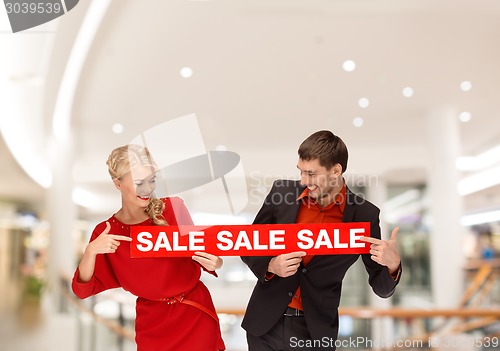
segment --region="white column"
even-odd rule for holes
[[[72,200],[73,182],[73,176],[72,171],[74,158],[73,144],[69,137],[67,140],[57,140],[52,143],[51,166],[53,178],[52,185],[47,194],[48,215],[50,231],[48,273],[49,271],[49,286],[52,294],[55,308],[58,309],[62,302],[60,280],[61,276],[71,277],[76,267],[75,254],[76,254],[75,247],[74,232],[76,216],[76,207]]]
[[[464,230],[460,224],[460,219],[462,212],[462,199],[456,190],[459,179],[459,174],[455,164],[457,158],[460,154],[460,146],[459,129],[456,111],[451,108],[442,108],[433,111],[427,115],[427,136],[426,140],[429,148],[428,153],[428,184],[430,204],[430,249],[432,290],[434,303],[437,308],[449,308],[456,307],[464,291],[463,284],[463,273],[464,256],[462,251],[463,237]]]
[[[366,190],[366,195],[367,199],[381,209],[380,222],[381,234],[383,240],[389,240],[391,231],[384,219],[384,215],[383,208],[384,204],[387,199],[387,185],[384,179],[380,176],[371,176],[369,179]],[[371,324],[371,338],[375,345],[384,345],[388,342],[394,340],[394,321],[388,317],[374,319]],[[374,293],[370,293],[369,298],[369,302],[371,307],[379,309],[390,309],[392,306],[392,298],[385,299],[381,298]]]

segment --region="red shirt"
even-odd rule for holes
[[[334,201],[325,207],[321,207],[314,199],[308,196],[309,190],[307,187],[297,199],[302,201],[297,216],[296,223],[341,223],[345,207],[346,191],[346,186],[345,182],[343,187],[339,194],[337,194]],[[300,288],[299,286],[288,306],[294,308],[301,310],[303,309]],[[307,255],[303,257],[303,264],[306,266],[315,255]]]

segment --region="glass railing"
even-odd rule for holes
[[[437,350],[469,351],[500,350],[500,306],[497,294],[500,288],[498,276],[500,267],[482,264],[471,276],[459,307],[450,309],[389,307],[379,308],[373,306],[339,307],[340,325],[338,340],[323,340],[323,347],[329,343],[336,346],[338,350]],[[78,299],[68,290],[68,281],[63,283],[66,290],[64,295],[68,302],[69,309],[78,320],[79,351],[113,350],[122,351],[135,350],[134,334],[135,298],[124,291],[118,290],[105,293],[83,301]],[[245,334],[240,325],[244,309],[218,309],[223,335],[228,351],[247,351]]]

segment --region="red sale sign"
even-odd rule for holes
[[[272,256],[297,251],[303,251],[308,254],[319,255],[346,254],[369,254],[370,244],[359,240],[362,236],[370,236],[370,222],[354,222],[350,223],[323,223],[236,225],[198,226],[131,226],[131,257],[183,257],[190,256],[198,250],[219,256]]]

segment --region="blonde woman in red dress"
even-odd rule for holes
[[[107,220],[96,226],[73,278],[72,289],[77,296],[83,299],[108,289],[121,287],[137,296],[135,330],[138,351],[214,351],[225,350],[216,313],[209,291],[200,280],[202,269],[216,276],[215,270],[222,266],[222,258],[201,251],[192,257],[172,258],[130,258],[130,227],[136,225],[193,225],[192,220],[182,200],[177,197],[158,199],[154,198],[156,165],[147,148],[137,145],[128,145],[113,150],[107,161],[108,169],[115,186],[121,193],[122,207]]]

